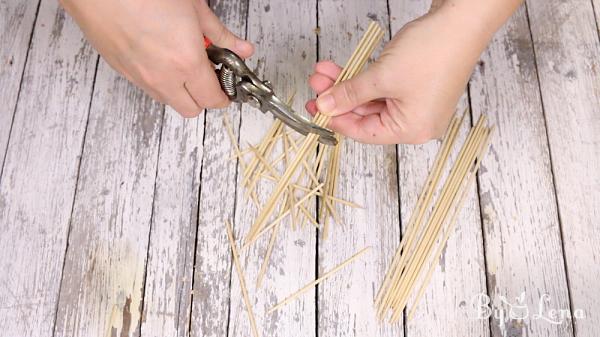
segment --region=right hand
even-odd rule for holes
[[[230,101],[220,87],[212,64],[206,55],[203,36],[209,37],[216,46],[230,49],[243,58],[251,57],[253,50],[252,44],[234,35],[224,26],[210,9],[204,0],[129,0],[125,1],[113,0],[96,1],[78,0],[61,0],[63,7],[77,22],[91,43],[111,66],[155,99],[172,107],[184,117],[195,117],[205,108],[217,108],[226,106]]]

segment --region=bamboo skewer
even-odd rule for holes
[[[349,258],[331,270],[327,272],[322,276],[306,285],[287,297],[282,301],[270,309],[266,312],[269,314],[277,310],[295,299],[318,284],[322,282],[328,278],[347,265],[355,260],[371,248],[372,247],[366,247]]]
[[[487,151],[492,130],[486,135],[486,139],[476,157],[476,162],[468,173],[469,175],[466,179],[466,183],[461,188],[460,196],[453,209],[453,213],[450,219],[449,224],[428,269],[427,273],[417,293],[413,302],[414,303],[406,319],[410,321],[416,311],[417,305],[425,290],[431,278],[436,265],[434,261],[438,261],[451,233],[455,226],[459,215],[467,195],[476,178],[476,173]]]
[[[256,322],[246,286],[244,273],[239,260],[239,256],[234,239],[232,227],[228,220],[225,221],[226,226],[227,234],[232,252],[234,263],[236,269],[242,292],[243,299],[246,307],[251,327],[252,333],[254,337],[259,337],[258,330],[256,326]]]
[[[245,163],[243,159],[235,136],[227,115],[223,115],[223,122],[227,133],[230,139],[230,141],[234,150],[234,151],[240,159],[239,160],[240,166],[241,166],[243,170],[245,166]],[[259,207],[260,203],[259,205],[258,199],[255,193],[251,193],[251,198],[257,207]]]
[[[378,319],[382,319],[386,310],[392,310],[390,322],[395,322],[400,318],[411,292],[417,281],[421,282],[410,316],[414,314],[416,304],[422,295],[429,280],[442,249],[445,245],[456,220],[457,215],[463,202],[465,192],[477,170],[489,143],[491,129],[485,126],[486,119],[483,115],[470,131],[465,143],[461,149],[426,222],[421,226],[421,221],[441,174],[441,169],[449,154],[449,150],[460,125],[454,117],[450,124],[446,136],[419,198],[409,221],[407,232],[400,245],[380,289],[375,301]],[[428,269],[425,275],[421,274],[427,265]],[[433,251],[437,244],[437,250]]]
[[[424,234],[425,244],[420,243],[405,270],[408,277],[402,279],[405,281],[400,283],[399,292],[400,296],[395,299],[392,303],[392,307],[404,308],[408,299],[408,293],[418,274],[418,267],[429,252],[431,246],[440,229],[441,223],[448,210],[448,204],[455,192],[455,188],[457,183],[461,182],[464,177],[463,171],[466,171],[467,165],[473,162],[472,160],[475,149],[473,145],[482,137],[483,127],[478,128],[474,128],[467,142],[463,147],[464,151],[457,161],[443,189],[429,221],[430,221]],[[402,310],[397,310],[392,317],[390,321],[395,322],[400,316]],[[485,119],[481,117],[480,121]]]
[[[441,170],[446,164],[449,152],[455,141],[458,129],[464,117],[464,113],[459,122],[456,116],[452,119],[441,147],[434,161],[433,168],[426,181],[423,189],[417,201],[415,209],[411,215],[407,226],[407,230],[401,241],[396,254],[392,262],[390,269],[387,273],[376,299],[375,305],[379,306],[382,299],[382,295],[389,285],[391,276],[402,263],[405,256],[400,254],[405,246],[411,246],[414,235],[417,231],[416,227],[421,223],[422,216],[430,201],[438,181]],[[382,316],[383,312],[378,312],[378,318]]]
[[[402,253],[399,258],[398,263],[393,269],[395,273],[401,273],[407,262],[411,252],[416,248],[419,242],[417,235],[421,233],[421,229],[425,224],[421,223],[433,195],[435,189],[441,177],[442,170],[449,157],[451,148],[456,138],[460,124],[455,124],[453,129],[451,129],[450,140],[440,152],[440,161],[438,166],[433,168],[431,180],[427,182],[425,186],[426,190],[422,203],[418,203],[416,209],[411,216],[408,227],[408,231],[405,237],[406,238],[405,245],[401,241],[401,248],[398,249],[399,255],[402,248]],[[389,303],[392,297],[388,297],[380,306],[378,313],[379,318],[382,320],[383,310]],[[398,282],[395,282],[390,290],[393,294],[400,285]],[[412,217],[416,214],[415,218]]]

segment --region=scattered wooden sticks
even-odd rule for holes
[[[384,319],[387,312],[391,312],[389,321],[393,323],[399,320],[415,286],[421,284],[415,298],[409,316],[412,317],[418,301],[422,295],[431,277],[432,272],[452,230],[462,204],[488,146],[492,128],[486,127],[486,117],[482,115],[478,122],[471,130],[454,163],[426,220],[424,216],[429,207],[432,198],[441,177],[451,149],[456,137],[461,123],[456,117],[452,119],[443,143],[430,174],[427,179],[423,190],[411,215],[407,230],[383,282],[375,301],[378,316],[380,320]],[[423,275],[424,270],[428,271]]]
[[[300,165],[306,162],[310,154],[316,152],[318,135],[313,134],[309,134],[304,140],[302,144],[296,151],[296,156],[288,165],[285,171],[278,181],[274,190],[271,196],[262,209],[254,223],[251,227],[245,239],[248,242],[254,241],[259,234],[263,230],[276,207],[283,194],[288,188],[292,179]],[[361,71],[368,58],[372,53],[383,36],[384,32],[376,23],[372,22],[360,42],[359,45],[342,71],[336,82],[344,81],[354,76]],[[313,121],[317,125],[324,127],[328,124],[330,117],[317,112],[317,114]],[[330,207],[331,213],[335,211]],[[335,169],[335,157],[333,166]],[[301,175],[307,171],[301,171]]]

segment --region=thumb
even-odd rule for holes
[[[253,54],[254,48],[251,43],[238,37],[227,29],[223,23],[219,19],[208,6],[205,1],[193,1],[200,20],[200,26],[204,34],[216,45],[220,47],[229,49],[240,56],[242,58],[248,58]]]
[[[326,91],[317,98],[316,103],[318,110],[324,114],[334,116],[346,113],[365,103],[384,96],[380,87],[381,85],[379,77],[374,67],[370,67],[369,69],[350,79],[342,82],[338,84]]]

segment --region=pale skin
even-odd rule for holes
[[[318,110],[333,117],[329,127],[346,136],[362,142],[376,144],[423,143],[441,136],[444,132],[480,55],[496,32],[524,0],[434,0],[428,13],[403,27],[385,47],[379,58],[357,77],[334,86],[334,82],[341,69],[333,62],[323,61],[316,64],[308,82],[319,97],[306,103],[306,109],[313,114]],[[229,32],[203,0],[61,0],[63,6],[76,20],[89,40],[111,66],[154,98],[171,106],[185,117],[195,117],[205,108],[225,107],[229,102],[219,85],[203,46],[203,36],[210,38],[216,45],[231,49],[243,58],[251,57],[254,50],[253,45]]]

